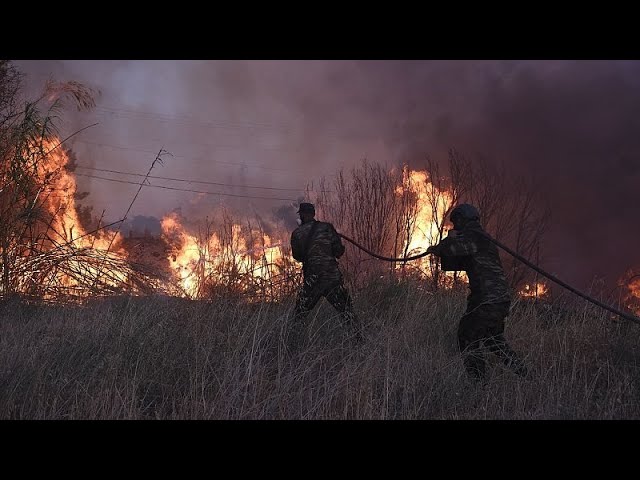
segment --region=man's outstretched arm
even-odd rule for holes
[[[427,252],[440,256],[465,256],[474,254],[478,252],[478,246],[476,242],[461,233],[456,233],[458,234],[451,235],[444,239],[437,246],[430,246],[427,250]]]

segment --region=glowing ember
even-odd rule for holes
[[[540,298],[545,296],[548,292],[548,288],[546,284],[542,283],[537,283],[533,285],[526,284],[517,292],[521,297],[530,298]]]
[[[630,270],[619,280],[619,285],[624,288],[625,293],[623,299],[625,306],[637,315],[640,315],[640,273],[637,273],[637,270]]]

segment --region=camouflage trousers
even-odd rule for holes
[[[352,300],[348,291],[345,287],[341,277],[328,277],[323,278],[315,275],[307,275],[305,279],[303,287],[297,297],[294,313],[293,326],[291,334],[291,343],[299,343],[304,320],[317,304],[322,297],[325,297],[328,301],[341,315],[343,325],[351,331],[353,339],[361,340],[361,331],[359,320],[353,311]]]
[[[463,363],[469,375],[477,379],[483,379],[486,374],[486,363],[485,358],[487,353],[494,353],[501,359],[503,363],[517,374],[523,376],[527,375],[527,369],[523,362],[508,344],[504,336],[505,319],[509,313],[510,302],[494,304],[483,304],[474,307],[470,305],[461,319],[458,330],[458,342],[460,351],[463,356]]]

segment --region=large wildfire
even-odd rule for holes
[[[77,186],[68,152],[55,140],[43,142],[43,150],[49,152],[37,168],[35,185],[41,185],[32,197],[48,214],[48,220],[20,240],[14,274],[13,290],[24,293],[39,293],[45,298],[64,296],[86,297],[123,293],[138,295],[160,291],[166,294],[195,298],[210,298],[218,294],[243,294],[249,298],[274,299],[292,292],[300,283],[300,265],[291,256],[289,246],[289,232],[282,228],[247,222],[239,223],[224,211],[219,220],[195,227],[176,213],[168,213],[161,219],[162,235],[152,240],[163,243],[162,252],[144,258],[133,251],[149,239],[139,238],[132,240],[110,228],[88,232],[76,205]],[[454,200],[452,193],[434,186],[428,172],[405,168],[395,194],[413,193],[416,203],[411,233],[401,246],[403,255],[415,254],[440,241],[447,233],[446,216]],[[436,259],[426,256],[410,267],[424,277],[431,277],[437,269]],[[518,293],[524,297],[542,297],[547,294],[547,286],[539,282],[536,286],[525,285]],[[439,272],[444,279],[466,282],[465,272]],[[640,277],[630,287],[640,298]],[[451,280],[439,283],[445,287],[452,286]]]

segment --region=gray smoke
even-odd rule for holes
[[[392,164],[407,162],[419,169],[427,155],[444,162],[450,146],[470,156],[481,155],[539,182],[554,209],[553,221],[544,246],[549,258],[545,266],[567,280],[585,288],[596,275],[612,282],[629,266],[639,266],[637,206],[640,181],[640,62],[630,61],[17,61],[34,86],[51,73],[59,80],[78,80],[102,91],[95,112],[68,116],[67,132],[99,120],[100,125],[80,134],[72,143],[81,165],[145,174],[160,147],[174,153],[153,174],[230,184],[297,189],[301,191],[257,189],[154,181],[172,187],[284,199],[266,200],[144,189],[131,214],[160,217],[180,205],[185,216],[205,215],[210,209],[223,204],[246,212],[278,210],[276,216],[288,222],[296,217],[293,208],[307,183],[365,159]],[[138,187],[82,177],[82,189],[89,190],[97,212],[105,209],[114,220],[126,210]],[[86,171],[90,174],[133,181],[141,179]]]

